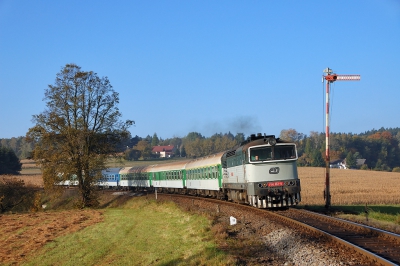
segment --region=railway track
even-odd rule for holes
[[[179,195],[163,194],[170,196],[170,199],[177,197],[187,197],[191,199],[207,201],[214,204],[214,209],[218,209],[225,204],[234,205],[238,209],[245,209],[254,213],[258,213],[271,220],[306,233],[307,235],[321,239],[325,239],[328,242],[338,247],[350,250],[355,254],[361,255],[364,261],[369,261],[369,265],[400,265],[400,235],[336,218],[307,211],[296,209],[292,209],[276,211],[267,211],[249,206],[207,198],[203,198]]]
[[[303,210],[293,209],[282,211],[278,211],[273,214],[279,219],[285,219],[286,222],[302,226],[307,225],[308,229],[316,232],[320,232],[326,237],[330,238],[347,247],[356,251],[362,255],[367,257],[373,261],[377,265],[400,265],[400,235],[363,225],[328,216]]]

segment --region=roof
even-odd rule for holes
[[[172,152],[174,148],[174,146],[173,145],[169,145],[167,146],[155,146],[152,148],[152,152],[164,152],[162,151],[168,152]]]
[[[357,159],[356,162],[357,165],[361,165],[365,164],[366,159]]]

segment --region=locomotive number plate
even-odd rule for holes
[[[284,182],[282,181],[279,181],[275,182],[270,182],[268,183],[268,187],[269,187],[284,186]]]

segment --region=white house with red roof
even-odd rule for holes
[[[169,145],[167,146],[154,146],[152,149],[152,153],[154,154],[158,154],[160,158],[169,158],[173,156],[174,154],[174,145]]]

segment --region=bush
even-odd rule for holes
[[[400,172],[400,167],[394,167],[392,170],[392,172]]]
[[[27,211],[31,209],[34,198],[35,191],[31,188],[25,186],[24,181],[13,177],[4,177],[0,179],[0,213],[3,213],[7,211]]]

